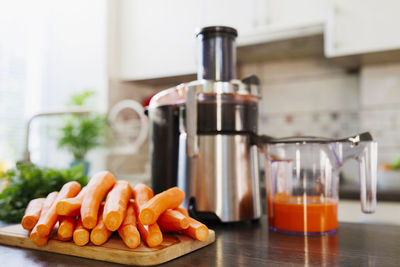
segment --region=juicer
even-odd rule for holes
[[[257,77],[252,76],[242,80],[236,79],[236,49],[235,40],[238,32],[233,28],[220,26],[202,28],[196,35],[198,42],[198,63],[197,80],[162,91],[152,98],[148,110],[150,125],[150,148],[152,175],[152,186],[156,193],[173,186],[177,185],[187,194],[184,203],[192,216],[206,220],[214,219],[224,222],[232,222],[258,219],[261,215],[258,158],[257,146],[252,142],[252,136],[257,135],[258,107],[259,95]]]

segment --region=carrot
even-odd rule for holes
[[[104,222],[108,230],[113,231],[118,230],[124,219],[126,215],[127,211],[127,207],[130,199],[132,195],[132,189],[127,181],[117,181],[112,190],[109,192],[105,203],[104,210],[103,214]]]
[[[200,241],[204,241],[208,238],[209,232],[207,226],[196,220],[190,217],[187,217],[189,221],[189,226],[187,229],[181,230],[182,233],[194,239],[196,239]]]
[[[149,225],[144,225],[137,219],[137,226],[142,238],[146,244],[150,247],[155,247],[162,243],[163,239],[162,233],[157,223]],[[135,200],[133,203],[134,205],[136,215],[138,216],[140,211],[140,206],[145,204],[148,200],[152,198],[154,194],[151,188],[143,184],[137,184],[133,190],[133,193]]]
[[[37,223],[30,234],[30,238],[36,245],[41,246],[45,245],[46,244],[48,239],[48,235],[44,236],[39,235],[38,231],[37,230]],[[43,203],[42,210],[44,211],[50,209],[50,208],[56,199],[58,195],[58,192],[53,192],[49,194],[48,195]]]
[[[140,243],[140,236],[139,232],[137,228],[137,221],[134,206],[133,200],[132,199],[128,205],[126,216],[122,224],[118,230],[119,235],[125,244],[130,248],[136,248]]]
[[[163,236],[161,231],[160,228],[157,223],[156,223],[149,225],[143,225],[138,219],[137,224],[137,226],[142,238],[149,248],[150,247],[156,247],[161,244],[163,240]],[[134,204],[136,215],[140,214],[139,213],[139,206],[135,200]]]
[[[144,204],[141,208],[139,216],[139,219],[142,224],[147,225],[155,223],[161,214],[168,209],[172,209],[176,208],[181,204],[185,197],[185,193],[177,187],[173,187],[156,195]]]
[[[62,241],[68,241],[72,239],[74,230],[76,223],[76,217],[62,216],[59,221],[59,225],[58,229],[57,234],[58,239]]]
[[[21,222],[22,227],[27,230],[32,230],[36,224],[39,219],[43,204],[45,200],[45,198],[38,198],[30,201],[25,211],[24,217],[23,218]]]
[[[101,205],[100,209],[99,210],[99,217],[97,221],[97,225],[93,228],[90,235],[90,239],[93,244],[97,245],[101,245],[105,243],[111,235],[112,233],[113,232],[107,229],[103,220],[103,215],[104,205]]]
[[[81,218],[79,217],[77,221],[76,226],[73,233],[73,240],[75,244],[79,246],[83,246],[87,244],[89,242],[89,238],[90,234],[88,229],[84,228]]]
[[[56,206],[56,211],[58,215],[67,216],[78,216],[80,211],[81,205],[86,191],[86,187],[83,187],[81,191],[80,191],[78,195],[72,198],[67,198],[58,202]]]
[[[190,217],[188,212],[187,209],[182,206],[179,206],[179,207],[175,209],[187,217],[189,221],[189,226],[187,229],[181,230],[181,232],[193,238],[201,241],[205,241],[207,238],[209,234],[209,230],[208,230],[207,226]]]
[[[173,210],[176,210],[180,212],[184,215],[188,217],[189,217],[189,214],[187,209],[181,205],[181,206],[178,207]]]
[[[151,188],[144,184],[137,184],[134,188],[133,192],[133,196],[136,202],[139,206],[141,206],[154,196],[153,190]]]
[[[40,216],[39,220],[36,226],[38,231],[39,235],[44,236],[48,236],[60,217],[56,212],[56,206],[58,202],[63,199],[77,195],[81,189],[81,185],[77,182],[73,181],[65,184],[61,189],[59,193],[49,209],[44,209]]]
[[[38,246],[42,246],[46,244],[48,240],[48,235],[46,236],[42,236],[37,232],[37,228],[35,227],[30,234],[30,238],[32,242],[36,244]]]
[[[157,222],[162,232],[167,232],[178,231],[189,228],[189,221],[187,217],[180,212],[176,210],[175,210],[170,209],[166,211],[159,217]]]
[[[81,215],[83,226],[88,229],[92,229],[96,226],[98,217],[98,213],[100,205],[106,195],[115,183],[115,177],[111,173],[107,171],[102,171],[93,176],[87,186],[86,192],[81,207]]]

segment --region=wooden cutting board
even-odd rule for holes
[[[179,234],[163,234],[164,240],[162,244],[155,248],[149,248],[142,243],[139,247],[132,249],[126,247],[118,235],[114,233],[108,242],[100,246],[96,246],[90,243],[86,246],[80,247],[76,245],[71,241],[65,242],[57,240],[57,236],[54,230],[47,245],[40,247],[36,246],[28,237],[29,232],[23,229],[20,224],[0,228],[0,244],[20,247],[63,254],[117,263],[142,266],[155,265],[163,263],[184,255],[208,245],[215,241],[215,233],[211,229],[208,239],[203,242],[191,239],[192,238]]]

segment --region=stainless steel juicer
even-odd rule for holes
[[[231,222],[258,219],[261,215],[257,148],[251,141],[251,136],[257,133],[258,107],[258,79],[254,75],[241,81],[236,79],[236,49],[235,40],[238,31],[230,27],[214,26],[201,29],[197,34],[199,49],[197,80],[161,92],[152,99],[148,111],[150,122],[150,145],[153,189],[157,192],[177,184],[187,194],[184,204],[188,207],[191,215],[203,219],[217,219],[223,222]]]

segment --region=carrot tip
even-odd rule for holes
[[[37,231],[40,236],[46,236],[48,235],[50,231],[46,225],[41,224],[37,226]]]
[[[93,231],[95,232],[92,232],[91,236],[91,240],[93,243],[93,244],[97,245],[101,245],[107,241],[108,240],[107,236],[103,234],[104,233],[97,231]]]
[[[209,232],[208,228],[206,227],[202,227],[198,228],[196,235],[197,235],[199,241],[204,241],[208,238]]]
[[[30,237],[31,241],[37,245],[38,246],[42,246],[46,244],[47,242],[47,238],[45,237],[40,236],[38,233],[33,233],[35,234],[31,234]]]
[[[58,204],[57,202],[56,209],[56,213],[59,215],[66,215],[65,212],[65,202],[64,204],[61,200]]]
[[[150,235],[148,242],[148,246],[151,247],[155,247],[161,244],[163,240],[162,234],[156,234],[151,236]]]
[[[143,209],[140,213],[139,215],[139,219],[142,224],[147,225],[154,223],[153,220],[154,215],[152,211],[149,209]]]
[[[134,248],[138,246],[140,243],[140,239],[136,236],[130,236],[130,238],[129,236],[127,240],[126,240],[129,245],[130,248]]]
[[[98,220],[92,217],[86,217],[82,219],[82,223],[85,228],[90,229],[94,228],[96,225],[97,221]]]
[[[27,217],[25,219],[24,217],[21,223],[24,229],[28,230],[32,230],[35,224],[36,224],[36,220],[32,219],[34,218]]]
[[[116,213],[110,212],[112,213],[107,214],[107,215],[104,221],[106,226],[108,230],[113,231],[117,230],[121,224],[122,222],[122,220],[117,217]]]
[[[83,246],[87,244],[89,241],[89,233],[86,231],[79,231],[74,233],[73,238],[74,243],[79,246]]]

